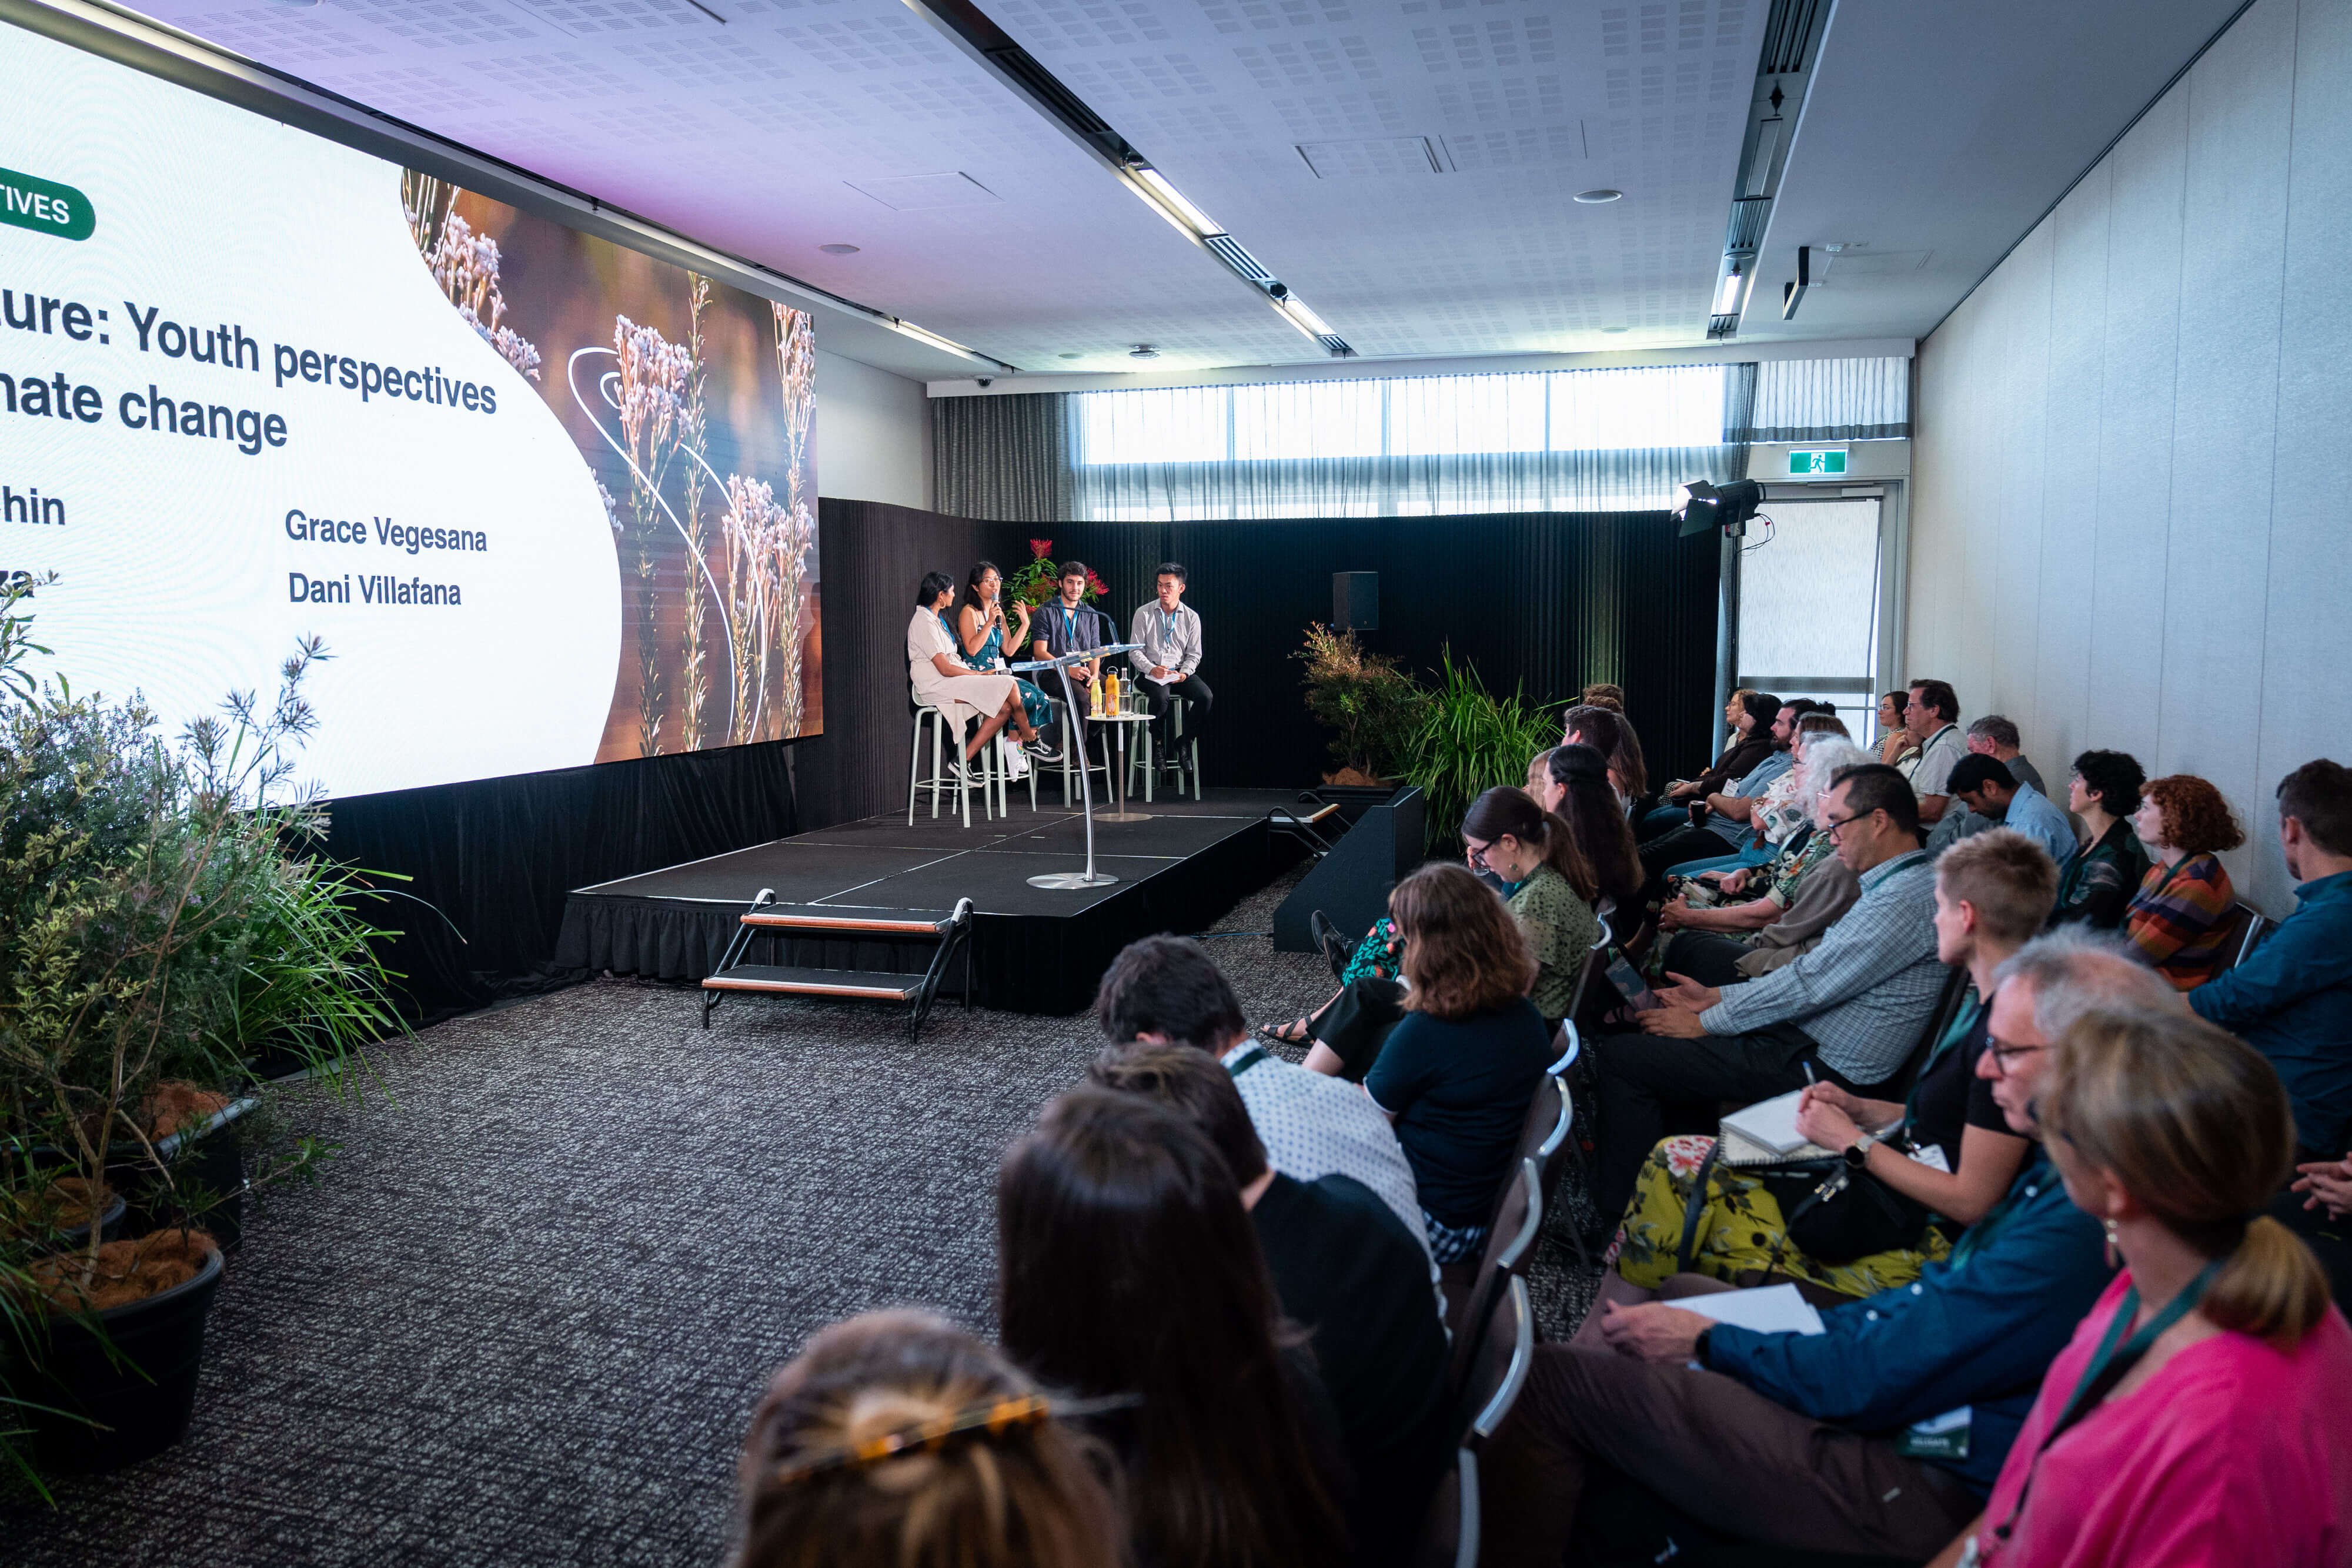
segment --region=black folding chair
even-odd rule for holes
[[[1442,1482],[1431,1506],[1419,1554],[1424,1568],[1475,1568],[1481,1549],[1482,1503],[1479,1481],[1479,1456],[1507,1422],[1527,1384],[1534,1364],[1538,1333],[1526,1279],[1512,1276],[1480,1324],[1479,1345],[1456,1404],[1463,1416],[1454,1468]]]

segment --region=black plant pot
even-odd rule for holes
[[[184,1190],[200,1190],[216,1200],[199,1213],[185,1212],[151,1169],[136,1186],[141,1195],[133,1227],[141,1233],[189,1222],[207,1231],[225,1250],[234,1250],[240,1242],[246,1166],[234,1124],[259,1103],[249,1097],[238,1100],[205,1121],[157,1143],[156,1154],[170,1166],[173,1180]]]
[[[116,1355],[111,1358],[83,1319],[52,1318],[41,1365],[37,1371],[12,1365],[10,1380],[21,1399],[49,1409],[22,1413],[36,1468],[45,1474],[89,1473],[119,1469],[156,1455],[184,1437],[193,1415],[206,1322],[224,1270],[221,1255],[213,1251],[196,1277],[164,1292],[97,1314]]]

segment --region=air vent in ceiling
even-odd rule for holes
[[[1759,248],[1770,214],[1771,198],[1767,195],[1734,201],[1725,249],[1730,254],[1750,255]]]
[[[1768,19],[1768,31],[1758,68],[1760,77],[1808,70],[1830,6],[1830,0],[1795,0],[1794,4],[1776,5]]]
[[[1246,279],[1261,283],[1273,281],[1274,277],[1255,256],[1228,234],[1217,234],[1203,237],[1203,245],[1231,269]]]
[[[1002,199],[967,174],[958,172],[913,175],[876,177],[845,182],[850,187],[895,210],[904,211],[971,205],[996,202]]]
[[[1332,141],[1296,144],[1294,148],[1318,179],[1327,179],[1446,172],[1447,167],[1427,137],[1402,137]]]

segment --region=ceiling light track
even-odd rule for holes
[[[1735,337],[1752,291],[1753,275],[1832,9],[1832,0],[1772,0],[1739,165],[1718,279],[1706,329],[1708,340]],[[1783,315],[1794,313],[1791,301]]]
[[[904,0],[905,4],[991,71],[1099,162],[1147,205],[1273,306],[1276,312],[1335,359],[1355,356],[1353,348],[1310,310],[1242,244],[1198,207],[1113,128],[969,0]]]

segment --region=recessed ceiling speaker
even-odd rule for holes
[[[824,254],[841,256],[858,254],[862,248],[858,246],[842,243],[823,244],[816,248]]]
[[[1129,357],[1139,360],[1151,360],[1160,357],[1160,351],[1155,345],[1148,343],[1139,343],[1130,350]]]
[[[1575,193],[1573,199],[1576,203],[1587,204],[1601,204],[1621,200],[1623,194],[1622,191],[1610,188],[1598,188]]]

